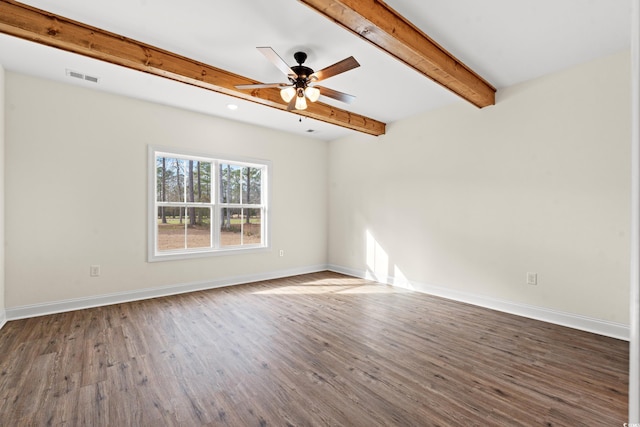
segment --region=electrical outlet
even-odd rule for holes
[[[284,256],[284,251],[285,250],[281,249],[279,251],[279,256],[282,257]]]
[[[527,272],[526,277],[526,283],[529,285],[537,285],[537,273]]]
[[[90,276],[92,277],[96,277],[100,276],[101,272],[100,269],[100,265],[91,265],[90,268]]]

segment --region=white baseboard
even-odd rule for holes
[[[559,325],[590,332],[618,339],[629,341],[630,337],[630,329],[628,325],[591,318],[541,307],[532,306],[511,301],[501,300],[446,288],[392,277],[378,277],[367,271],[362,271],[336,265],[329,265],[328,270],[361,278],[373,280],[383,283],[432,295],[521,316]]]
[[[96,307],[147,299],[216,288],[248,283],[317,272],[327,270],[327,265],[318,265],[265,273],[224,278],[207,281],[202,281],[152,288],[87,297],[8,308],[5,315],[5,321],[26,318]]]
[[[389,277],[377,277],[368,272],[335,265],[319,265],[293,269],[195,282],[80,298],[22,306],[0,310],[0,329],[8,321],[88,308],[128,302],[222,287],[311,273],[328,270],[356,277],[373,280],[383,283],[474,305],[590,332],[628,341],[630,337],[630,328],[626,325],[524,304],[501,300],[432,285]]]

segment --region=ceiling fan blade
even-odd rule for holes
[[[256,84],[238,85],[234,86],[238,89],[252,89],[273,88],[281,88],[289,86],[291,86],[291,84],[283,83],[268,83],[264,84]]]
[[[320,90],[320,94],[349,104],[355,101],[356,97],[345,93],[328,88],[319,86],[313,86]]]
[[[359,67],[360,65],[353,56],[345,59],[323,69],[315,72],[309,77],[313,81],[320,81],[355,68]]]
[[[289,77],[294,79],[297,78],[297,75],[278,54],[270,47],[257,47],[258,50],[271,62],[280,70]]]

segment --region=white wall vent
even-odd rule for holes
[[[71,77],[91,82],[95,83],[99,83],[99,78],[94,76],[87,75],[82,73],[66,69],[66,74]]]

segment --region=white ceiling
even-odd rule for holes
[[[28,0],[23,3],[144,42],[261,82],[285,82],[284,76],[254,48],[269,45],[293,66],[293,53],[301,49],[309,54],[305,65],[317,70],[353,55],[362,66],[325,81],[322,85],[357,96],[356,101],[349,106],[323,97],[324,102],[388,123],[454,102],[466,102],[295,0],[242,0],[228,1],[196,0]],[[443,47],[499,89],[628,48],[630,43],[630,0],[386,0],[387,4],[403,15]],[[24,41],[0,34],[0,63],[8,70],[152,101],[331,141],[355,132],[267,107]],[[99,83],[91,83],[68,77],[66,69],[99,77]],[[225,107],[231,103],[239,105],[234,112]]]

